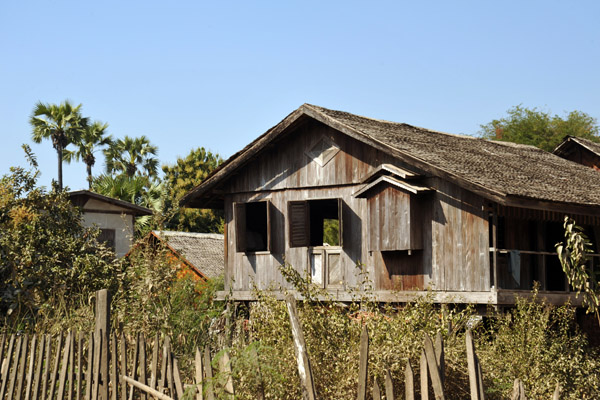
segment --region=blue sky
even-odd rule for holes
[[[21,143],[32,143],[28,117],[36,101],[58,103],[66,99],[83,104],[83,114],[110,124],[109,132],[115,137],[145,135],[158,146],[160,163],[170,163],[201,145],[227,158],[305,102],[331,108],[453,133],[476,134],[480,125],[504,115],[511,106],[539,107],[562,115],[565,111],[580,110],[600,118],[600,3],[589,1],[566,2],[544,1],[426,1],[422,2],[286,1],[273,2],[191,1],[0,1],[0,174],[6,174],[12,165],[25,165]],[[47,186],[56,175],[56,159],[50,141],[32,147],[40,163],[42,184]],[[64,181],[72,189],[86,188],[84,164],[76,163],[64,167]],[[93,172],[104,169],[102,155]]]

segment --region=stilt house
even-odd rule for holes
[[[184,197],[182,204],[188,207],[223,209],[225,217],[225,285],[236,300],[252,300],[252,288],[289,287],[277,267],[287,262],[342,301],[350,299],[352,290],[361,284],[361,271],[370,276],[378,301],[406,301],[430,291],[437,302],[461,302],[481,304],[513,304],[515,296],[529,293],[535,281],[539,282],[540,292],[552,302],[561,303],[572,296],[553,247],[563,238],[562,222],[566,213],[585,227],[596,248],[600,237],[600,173],[534,147],[437,132],[404,124],[373,119],[305,104],[226,161],[203,182]]]

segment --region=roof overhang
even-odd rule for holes
[[[150,209],[121,200],[106,196],[87,190],[69,192],[68,195],[74,205],[83,207],[88,199],[93,199],[126,209],[127,210],[122,212],[125,214],[130,214],[137,216],[151,215],[154,213]]]

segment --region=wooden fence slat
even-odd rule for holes
[[[415,399],[414,388],[414,373],[412,367],[410,363],[410,360],[407,360],[407,362],[405,370],[405,399],[408,400],[413,400]],[[392,393],[392,397],[393,399],[393,395]]]
[[[14,366],[11,371],[8,391],[7,395],[8,400],[12,400],[15,386],[17,378],[17,375],[23,340],[23,336],[19,336],[17,340],[15,351],[14,362],[13,361]]]
[[[92,389],[93,383],[93,368],[94,364],[93,364],[95,349],[95,337],[94,332],[91,332],[89,336],[88,345],[88,355],[86,375],[86,381],[85,400],[91,400]]]
[[[159,338],[158,334],[155,334],[153,346],[151,366],[151,372],[150,385],[149,385],[152,389],[156,388],[158,368],[159,346]]]
[[[445,366],[444,345],[442,335],[439,330],[436,335],[435,346],[436,360],[439,367],[440,377],[443,385],[445,380]]]
[[[107,289],[103,289],[96,292],[95,325],[95,332],[99,334],[100,344],[101,342],[100,353],[98,358],[100,371],[99,388],[100,393],[103,400],[109,400],[109,351],[110,349],[108,341],[111,329],[110,328],[110,316],[111,294]]]
[[[211,362],[210,350],[207,344],[204,350],[204,360],[203,364],[204,364],[206,388],[206,400],[214,400],[213,381],[212,367]]]
[[[76,376],[75,381],[76,379],[76,399],[78,400],[82,398],[82,370],[83,348],[83,336],[82,332],[78,332],[77,353],[77,363],[76,370],[77,368]]]
[[[429,390],[428,371],[426,355],[424,350],[422,350],[420,361],[420,386],[421,400],[429,400]]]
[[[385,379],[386,399],[387,400],[395,400],[394,390],[393,385],[393,383],[390,370],[386,368]],[[413,384],[413,393],[414,391],[414,382]]]
[[[45,347],[44,368],[42,376],[42,388],[41,399],[43,400],[47,399],[48,389],[48,381],[50,370],[50,365],[52,345],[52,338],[50,335],[46,335],[45,341],[46,341]]]
[[[120,340],[121,363],[120,368],[121,372],[121,376],[127,376],[127,346],[125,337],[123,333],[121,333]],[[121,400],[127,400],[127,384],[125,380],[121,380]]]
[[[553,394],[553,399],[551,400],[560,400],[560,396],[562,388],[558,382],[555,389],[555,390]]]
[[[10,367],[13,354],[14,350],[15,339],[15,335],[12,334],[9,342],[9,346],[7,351],[6,356],[2,363],[2,384],[0,390],[0,399],[4,399],[5,394],[7,386],[9,374],[10,374]]]
[[[35,366],[35,360],[37,344],[37,336],[38,335],[34,334],[31,341],[30,359],[28,371],[27,376],[25,391],[25,400],[31,400],[31,391],[33,383]]]
[[[138,382],[139,382],[145,385],[147,384],[146,375],[146,353],[145,336],[142,334],[140,334],[139,347],[140,345],[139,354],[139,375]],[[146,400],[147,398],[146,394],[144,391],[140,396],[140,400]]]
[[[174,398],[176,398],[176,394],[174,386],[173,369],[173,359],[171,350],[170,346],[169,346],[167,354],[167,384],[169,391],[170,396]]]
[[[295,298],[291,295],[286,295],[286,304],[291,326],[292,334],[294,341],[294,346],[297,362],[298,370],[302,386],[303,398],[306,400],[313,400],[317,398],[310,361],[303,333],[298,316]]]
[[[94,344],[94,357],[92,369],[92,375],[93,377],[91,382],[92,386],[92,400],[98,400],[99,396],[100,387],[99,385],[100,381],[101,365],[101,354],[102,350],[103,334],[101,330],[99,331],[95,331]]]
[[[24,383],[26,374],[27,364],[27,356],[28,352],[29,338],[28,334],[24,334],[19,365],[17,383],[17,387],[15,397],[17,400],[21,400],[22,396]]]
[[[65,390],[69,360],[71,350],[70,346],[71,346],[72,333],[69,332],[66,340],[60,372],[59,380],[58,399],[64,399]]]
[[[137,381],[138,377],[139,376],[137,371],[138,369],[139,347],[139,343],[140,335],[139,332],[136,338],[136,339],[134,347],[134,353],[132,363],[131,378]],[[130,389],[129,394],[129,400],[133,400],[134,391],[134,387],[133,385]]]
[[[55,350],[55,356],[54,361],[53,368],[51,372],[50,383],[50,393],[48,399],[53,400],[56,388],[56,382],[58,374],[58,370],[60,361],[60,355],[62,347],[62,338],[63,340],[62,334],[59,334],[57,340],[57,346]]]
[[[184,392],[178,365],[178,361],[174,356],[173,361],[173,375],[174,385],[176,390],[177,396],[178,399],[182,399]]]
[[[234,392],[233,380],[232,377],[230,360],[228,351],[224,351],[221,358],[219,360],[220,371],[227,377],[225,384],[225,392],[229,394],[229,398],[233,398]]]
[[[478,357],[475,353],[474,355],[476,364],[477,378],[477,383],[479,394],[479,399],[484,400],[485,397],[483,380],[482,373],[481,365]]]
[[[467,360],[470,388],[471,400],[479,400],[479,392],[478,385],[477,368],[475,358],[475,350],[471,330],[467,330],[466,335],[466,340]]]
[[[368,371],[369,342],[368,331],[366,325],[363,325],[360,340],[359,370],[358,381],[358,389],[357,400],[366,400],[367,391]]]
[[[160,377],[158,380],[158,391],[162,393],[163,390],[165,386],[166,375],[167,371],[168,349],[169,337],[167,336],[164,341],[163,346],[162,356],[161,363]]]
[[[68,360],[69,365],[67,375],[68,386],[67,389],[67,394],[68,400],[72,400],[73,398],[74,387],[75,365],[74,361],[75,359],[75,334],[72,333],[70,339],[70,343],[69,362]]]
[[[110,358],[111,362],[111,400],[117,400],[118,394],[118,377],[117,354],[117,338],[115,333],[113,332],[111,340],[111,354]]]
[[[202,356],[198,347],[196,347],[195,358],[195,382],[197,390],[196,400],[203,400],[203,373],[202,360]]]
[[[137,388],[146,392],[156,397],[157,399],[162,400],[174,400],[174,399],[160,392],[140,383],[133,379],[129,377],[125,376],[121,376],[121,379],[125,382],[130,384],[133,386],[137,387]]]
[[[424,341],[425,347],[425,355],[426,355],[429,373],[434,391],[434,393],[436,400],[444,400],[445,398],[442,381],[440,376],[439,367],[436,360],[435,351],[432,340],[426,332]]]
[[[6,334],[2,334],[0,340],[0,376],[1,378],[2,370],[2,366],[4,358],[4,349],[6,342]]]
[[[44,359],[45,337],[44,335],[40,335],[39,343],[39,347],[36,365],[33,381],[33,385],[31,393],[31,399],[36,399],[36,400],[40,398],[40,391],[39,393],[41,379],[42,367],[43,362],[44,364]]]
[[[372,396],[373,400],[381,400],[381,393],[380,388],[378,384],[377,379],[374,379],[374,383],[372,391]]]

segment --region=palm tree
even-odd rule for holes
[[[61,190],[63,187],[62,170],[63,152],[66,147],[80,134],[87,124],[87,118],[83,118],[80,113],[81,105],[73,106],[67,99],[59,105],[39,102],[35,106],[30,117],[30,123],[32,127],[32,140],[36,143],[40,143],[44,139],[50,139],[57,153],[58,161],[58,185]]]
[[[110,174],[115,173],[121,173],[131,178],[136,174],[149,177],[156,177],[158,168],[158,159],[155,157],[157,153],[157,147],[151,144],[147,137],[143,136],[136,138],[126,136],[122,139],[119,139],[111,144],[104,152],[106,159],[106,172]]]
[[[78,161],[82,160],[86,165],[88,183],[90,190],[92,187],[92,168],[95,164],[96,158],[94,154],[100,146],[109,145],[112,141],[110,136],[105,136],[108,125],[107,123],[102,123],[98,121],[94,121],[91,125],[86,126],[85,130],[72,141],[77,147],[75,151],[64,150],[63,155],[63,160],[69,163],[74,159]]]

